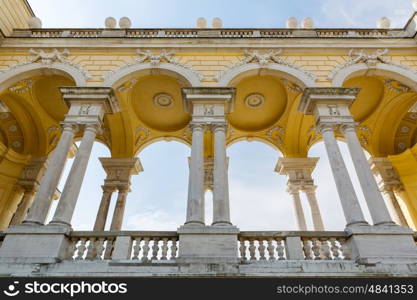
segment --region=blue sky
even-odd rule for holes
[[[194,27],[196,19],[201,16],[206,18],[210,24],[213,17],[220,17],[223,21],[225,27],[283,27],[288,17],[293,16],[300,20],[307,16],[313,18],[317,27],[375,27],[376,20],[385,15],[392,20],[394,27],[403,27],[413,11],[410,0],[290,0],[226,0],[200,0],[196,1],[188,0],[73,0],[29,0],[36,15],[42,19],[45,27],[103,27],[104,19],[108,16],[112,16],[118,19],[124,16],[131,18],[134,27]]]
[[[104,20],[108,15],[117,18],[128,16],[132,21],[134,27],[194,27],[197,17],[205,17],[210,24],[212,17],[219,17],[223,19],[224,27],[283,27],[287,18],[293,16],[300,20],[307,16],[312,17],[318,27],[374,27],[378,17],[387,16],[392,20],[393,27],[403,27],[413,12],[410,0],[375,0],[296,0],[222,1],[212,0],[208,1],[166,0],[141,1],[125,0],[114,1],[110,0],[29,0],[37,16],[42,19],[44,27],[103,27]],[[232,222],[243,230],[296,230],[291,199],[286,192],[286,178],[274,172],[275,165],[281,154],[267,145],[257,142],[240,142],[228,148],[231,212]],[[127,230],[174,230],[184,223],[187,196],[188,168],[187,158],[190,154],[190,149],[184,145],[176,142],[159,142],[146,147],[139,155],[145,171],[132,178],[132,190],[128,198],[123,228]],[[92,155],[72,223],[75,229],[91,230],[101,198],[101,187],[105,176],[97,157],[107,157],[111,154],[101,143],[95,143]],[[323,143],[319,143],[310,150],[309,157],[321,157],[313,176],[318,187],[317,194],[326,230],[343,230],[345,223],[342,210],[325,152]],[[366,217],[370,221],[369,215],[345,144],[340,143],[352,179]],[[211,223],[211,194],[206,197],[206,214],[207,224]],[[311,219],[306,199],[302,196],[307,221],[311,229]],[[71,159],[67,164],[60,186],[61,191],[72,163]],[[113,195],[109,219],[113,209],[116,195]]]

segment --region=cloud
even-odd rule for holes
[[[151,211],[132,215],[128,215],[123,230],[136,230],[141,231],[145,230],[156,231],[174,231],[185,222],[182,215],[169,213],[162,210],[154,210],[156,211]]]
[[[321,0],[320,10],[323,16],[319,23],[328,24],[333,27],[340,27],[342,24],[348,27],[375,27],[377,19],[384,16],[390,18],[392,27],[404,27],[412,12],[411,0],[397,0],[394,5],[392,0]]]

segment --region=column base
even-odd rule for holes
[[[211,226],[197,227],[181,226],[178,230],[180,244],[178,262],[195,263],[200,263],[204,262],[211,263],[219,262],[226,263],[238,263],[238,249],[237,245],[239,229],[234,226]]]
[[[11,227],[5,230],[6,235],[1,248],[0,249],[0,262],[5,263],[56,263],[66,258],[66,254],[68,250],[69,242],[68,235],[70,231],[69,229],[58,226],[38,226],[22,224]]]
[[[361,264],[392,263],[398,264],[407,263],[417,263],[417,248],[413,236],[414,233],[411,229],[393,224],[389,224],[387,225],[376,225],[378,226],[362,225],[350,226],[345,229],[349,236],[347,243],[348,243],[352,251],[352,258]]]

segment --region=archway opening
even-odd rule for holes
[[[289,195],[286,192],[286,178],[280,175],[274,171],[279,156],[283,156],[276,150],[264,143],[255,141],[251,142],[242,141],[232,145],[228,148],[229,164],[229,180],[231,219],[232,223],[242,230],[295,230],[295,220]]]
[[[331,231],[335,230],[336,231],[344,230],[346,226],[346,222],[340,200],[335,183],[328,158],[326,152],[324,142],[320,141],[311,147],[308,152],[309,157],[318,157],[320,158],[312,175],[315,185],[318,187],[316,192],[319,206],[322,214],[325,229]],[[338,140],[338,144],[345,162],[347,169],[366,220],[372,225],[372,221],[369,212],[352,160],[346,143]]]
[[[183,144],[175,141],[167,142],[163,141],[159,141],[148,146],[138,155],[145,170],[137,175],[133,175],[131,181],[131,191],[128,197],[125,211],[125,215],[122,230],[167,230],[174,231],[185,222],[189,170],[188,161],[190,154],[190,148]]]

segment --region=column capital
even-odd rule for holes
[[[355,132],[356,134],[356,129],[359,124],[356,122],[353,122],[349,123],[344,123],[339,126],[339,130],[340,129],[342,133],[351,132]]]
[[[317,186],[315,185],[311,185],[309,186],[304,186],[302,187],[302,191],[306,193],[306,194],[310,194],[310,193],[315,195],[316,189],[317,191]]]
[[[211,124],[219,122],[226,122],[226,115],[232,112],[234,108],[235,97],[236,89],[228,87],[194,87],[192,88],[183,88],[182,93],[184,110],[192,115],[193,122],[205,123],[206,124]]]
[[[287,158],[283,157],[279,159],[274,172],[280,173],[279,174],[288,176],[288,185],[295,186],[301,188],[305,186],[310,186],[315,185],[311,175],[317,164],[319,158]]]
[[[69,108],[69,110],[65,118],[64,122],[67,123],[80,124],[101,123],[106,113],[116,113],[120,111],[119,106],[112,88],[108,87],[81,87],[74,86],[70,87],[59,87],[63,99]]]
[[[402,186],[399,176],[395,169],[387,157],[372,157],[368,159],[368,162],[374,175],[376,175],[377,179],[378,186],[381,191],[391,191],[400,189]]]
[[[213,132],[220,131],[222,131],[226,133],[228,128],[228,124],[225,122],[217,122],[212,124],[211,123],[211,127],[213,131]]]
[[[139,158],[135,157],[131,158],[99,158],[100,161],[107,175],[105,182],[105,186],[113,187],[117,187],[121,186],[130,185],[131,176],[143,171],[143,168]]]

